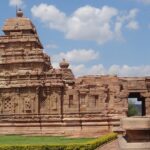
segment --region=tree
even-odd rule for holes
[[[129,102],[128,107],[128,117],[133,116],[134,116],[138,115],[138,110],[135,105],[131,102]]]

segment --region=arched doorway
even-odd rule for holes
[[[141,96],[142,95],[138,92],[130,92],[128,98],[128,116],[144,116],[146,115],[145,102],[145,98]]]

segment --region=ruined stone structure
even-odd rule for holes
[[[65,134],[69,135],[74,134],[83,134],[98,133],[114,129],[115,127],[119,126],[119,119],[127,115],[128,101],[128,97],[136,97],[142,101],[143,111],[143,115],[150,115],[150,77],[136,78],[120,78],[116,76],[85,76],[76,79],[69,68],[69,64],[64,59],[60,64],[60,69],[55,69],[51,64],[50,57],[43,52],[43,47],[40,41],[35,28],[30,19],[24,17],[23,13],[20,9],[15,18],[7,19],[3,27],[4,36],[0,36],[0,134]]]

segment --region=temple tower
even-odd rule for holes
[[[32,70],[39,72],[46,71],[52,68],[50,60],[50,57],[44,53],[43,52],[43,47],[41,43],[37,34],[35,26],[33,24],[29,18],[24,17],[23,11],[19,9],[17,12],[16,17],[14,18],[7,19],[3,27],[4,36],[0,36],[0,72],[10,73],[15,72],[15,73],[19,72],[34,71]]]

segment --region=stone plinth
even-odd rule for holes
[[[150,118],[148,117],[132,117],[130,118],[123,118],[121,121],[121,126],[125,131],[126,132],[125,136],[120,136],[119,139],[120,150],[150,150]]]
[[[119,143],[119,149],[122,150],[150,150],[150,142],[136,142],[128,143],[125,138],[124,139],[121,135],[118,139]]]
[[[126,118],[121,120],[122,128],[126,130],[126,137],[129,143],[130,142],[137,142],[140,141],[138,142],[142,141],[144,142],[149,141],[150,143],[150,118],[148,117],[134,117],[136,118],[130,117],[132,118]]]
[[[126,130],[150,130],[150,117],[130,117],[128,118],[122,118],[121,120],[121,124],[122,128],[124,128]]]

